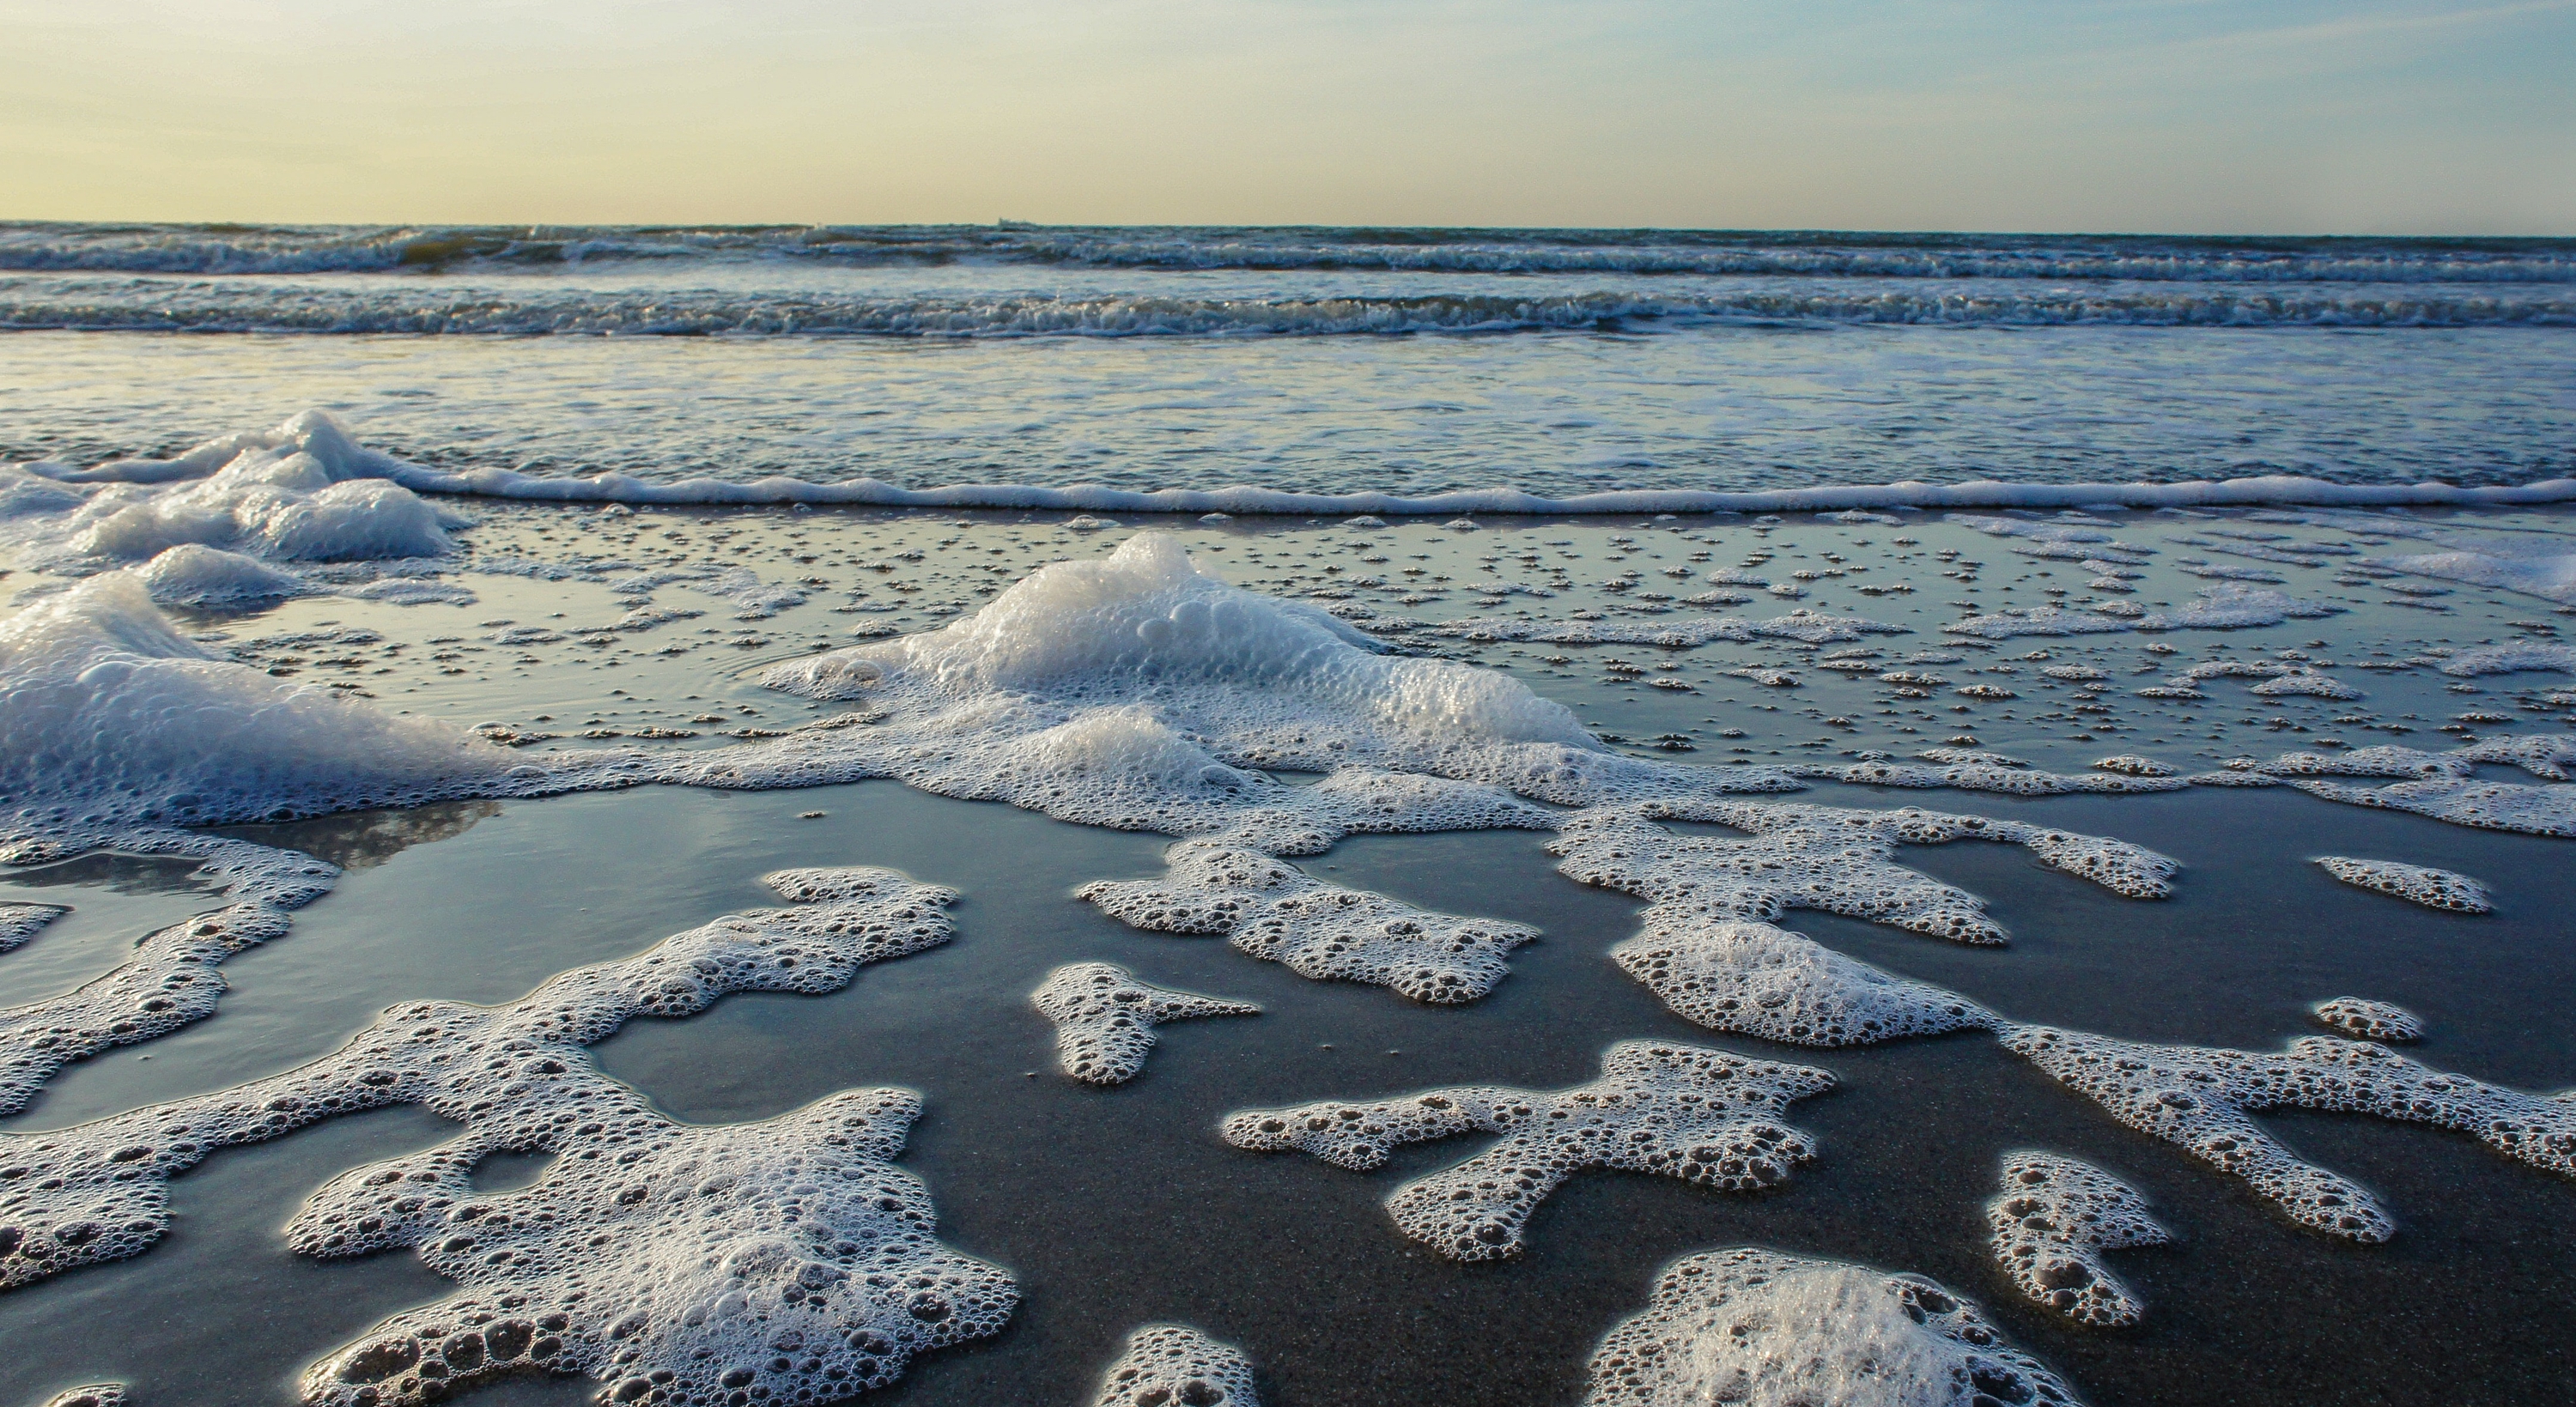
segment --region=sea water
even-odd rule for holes
[[[0,1394],[123,1381],[139,1401],[827,1401],[1249,1401],[1960,1401],[2228,1402],[2545,1396],[2571,1368],[2550,1308],[2576,1281],[2557,1234],[2576,1196],[2567,1020],[2576,525],[2565,514],[2567,249],[2551,243],[1983,240],[1387,231],[352,231],[12,226],[1,243],[8,576],[2,1094]],[[1039,998],[1073,964],[1258,1013],[1159,1016],[1125,1080],[1067,1064],[1069,1007]],[[2015,1173],[2126,1187],[2164,1242],[2102,1243]],[[920,1113],[808,1164],[812,1120],[886,1089]],[[881,894],[922,936],[870,949]],[[2116,1286],[2135,1323],[2078,1314]],[[907,1209],[834,1200],[846,1175]]]

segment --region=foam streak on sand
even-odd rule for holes
[[[503,469],[438,470],[358,446],[338,423],[322,412],[306,412],[267,432],[227,436],[169,460],[122,460],[83,469],[41,461],[20,470],[57,483],[166,483],[209,476],[246,451],[310,454],[333,479],[382,478],[413,492],[552,502],[700,505],[791,504],[1178,513],[1321,515],[1588,514],[2010,508],[2289,506],[2368,507],[2419,506],[2499,507],[2576,501],[2576,479],[2555,479],[2517,486],[2346,485],[2293,475],[2164,484],[2029,484],[1989,481],[1942,485],[1916,482],[1747,491],[1621,490],[1554,498],[1498,487],[1413,496],[1384,493],[1318,494],[1259,488],[1123,490],[1097,486],[968,485],[913,490],[865,479],[830,484],[775,476],[740,482],[705,477],[660,484],[614,473],[582,478],[532,475]]]

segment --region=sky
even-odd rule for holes
[[[10,95],[0,107],[0,219],[402,223],[1196,223],[2576,235],[2576,0],[2441,4],[2438,0],[1482,0],[429,0],[0,0]]]

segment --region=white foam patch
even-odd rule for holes
[[[1166,875],[1157,881],[1093,882],[1076,894],[1133,927],[1172,934],[1226,934],[1237,949],[1317,980],[1343,980],[1386,986],[1417,1001],[1445,1004],[1473,1001],[1489,993],[1507,973],[1507,953],[1539,936],[1537,930],[1521,924],[1436,913],[1378,894],[1326,884],[1257,849],[1195,840],[1171,847]]]
[[[2170,778],[2178,775],[2178,769],[2167,763],[2134,754],[2121,754],[2099,759],[2092,764],[2095,768],[2124,775],[2145,778]]]
[[[1347,1170],[1368,1171],[1384,1164],[1392,1147],[1478,1131],[1503,1135],[1490,1148],[1456,1166],[1406,1182],[1387,1198],[1388,1211],[1404,1234],[1458,1260],[1486,1260],[1515,1254],[1528,1216],[1564,1179],[1592,1167],[1659,1174],[1725,1190],[1748,1191],[1777,1184],[1815,1151],[1808,1136],[1781,1121],[1787,1104],[1832,1087],[1830,1073],[1676,1043],[1625,1041],[1605,1052],[1600,1079],[1549,1093],[1490,1086],[1456,1087],[1375,1103],[1322,1102],[1289,1109],[1246,1111],[1224,1121],[1224,1138],[1237,1147],[1262,1151],[1301,1150]]]
[[[2132,1325],[2142,1317],[2144,1306],[2101,1262],[2105,1251],[2167,1243],[2172,1237],[2152,1216],[2144,1198],[2122,1181],[2082,1161],[2041,1152],[2023,1152],[2007,1156],[2002,1173],[2003,1194],[1987,1205],[1995,1255],[2003,1271],[2031,1300],[2094,1328]]]
[[[2206,590],[2191,601],[2170,610],[2150,612],[2122,603],[2102,603],[2089,610],[2069,610],[2056,606],[2002,610],[1942,626],[1943,633],[1998,640],[2027,636],[2058,637],[2131,631],[2156,632],[2191,629],[2228,630],[2276,626],[2290,619],[2314,619],[2337,613],[2340,608],[2293,598],[2278,592],[2235,585],[2224,585]]]
[[[1125,968],[1105,962],[1086,962],[1056,967],[1031,997],[1032,1003],[1055,1025],[1059,1065],[1072,1078],[1099,1084],[1119,1084],[1139,1074],[1156,1039],[1154,1027],[1174,1021],[1214,1016],[1259,1014],[1258,1005],[1161,987],[1138,979]]]
[[[1611,948],[1611,957],[1685,1019],[1714,1030],[1809,1046],[1842,1046],[1996,1025],[1996,1018],[1963,997],[1929,985],[1896,977],[1825,948],[1806,936],[1762,923],[1712,920],[1699,904],[1659,904],[1646,911],[1640,933]]]
[[[199,607],[240,605],[307,594],[310,589],[300,577],[271,567],[255,558],[189,542],[163,551],[136,570],[149,596],[157,604]]]
[[[1658,906],[1681,905],[1712,920],[1768,922],[1790,908],[1822,910],[1967,944],[2001,944],[2006,937],[1976,896],[1894,863],[1896,846],[1983,839],[2022,845],[2042,862],[2135,899],[2168,897],[2174,861],[2126,842],[1991,818],[1917,810],[1857,810],[1801,804],[1709,800],[1652,802],[1584,811],[1565,818],[1551,851],[1564,857],[1560,870],[1572,878],[1638,895]],[[1750,833],[1744,838],[1676,833],[1656,823],[1666,820],[1712,822]]]
[[[1929,1279],[1750,1247],[1685,1256],[1659,1274],[1649,1307],[1613,1328],[1590,1359],[1586,1407],[1920,1407],[2060,1407],[2077,1401],[2071,1387],[2035,1360],[2007,1345],[1973,1305]]]
[[[2456,872],[2389,861],[2377,861],[2341,856],[2320,856],[2314,861],[2333,877],[2348,884],[2397,897],[2432,908],[2471,914],[2491,913],[2492,898],[2481,882]]]
[[[813,902],[728,916],[629,958],[560,973],[523,1000],[494,1008],[431,1002],[394,1008],[338,1053],[281,1076],[56,1132],[7,1138],[0,1159],[29,1171],[0,1190],[0,1286],[142,1252],[167,1228],[166,1180],[221,1147],[266,1140],[339,1114],[414,1102],[465,1126],[448,1144],[345,1173],[314,1194],[287,1229],[295,1250],[332,1257],[409,1244],[461,1289],[444,1300],[396,1315],[305,1373],[305,1401],[351,1407],[429,1402],[482,1381],[524,1371],[589,1374],[613,1401],[714,1404],[757,1386],[773,1400],[824,1398],[893,1381],[915,1353],[996,1331],[1017,1301],[1007,1274],[940,1246],[923,1185],[890,1164],[920,1103],[908,1090],[848,1091],[778,1118],[746,1125],[681,1126],[593,1068],[584,1050],[636,1015],[686,1016],[733,990],[832,991],[862,966],[947,941],[949,892],[879,870],[784,871],[777,884]],[[468,1175],[480,1158],[499,1151],[556,1154],[531,1186],[477,1196]]]
[[[2361,559],[2365,564],[2418,575],[2527,594],[2563,604],[2576,604],[2576,552],[2564,551],[2563,542],[2549,544],[2563,549],[2552,553],[2536,544],[2512,543],[2499,537],[2481,542],[2480,547],[2441,552]]]
[[[2310,1009],[2318,1021],[2351,1037],[2382,1042],[2407,1043],[2421,1039],[2424,1024],[2413,1013],[2392,1004],[2351,997],[2340,997],[2318,1003]]]
[[[2563,1175],[2576,1175],[2576,1091],[2547,1098],[2508,1090],[2426,1067],[2382,1047],[2328,1037],[2306,1037],[2275,1053],[2143,1044],[2042,1027],[2020,1027],[2006,1033],[2006,1045],[2133,1127],[2179,1146],[2214,1166],[2241,1177],[2299,1223],[2365,1243],[2388,1240],[2395,1226],[2366,1189],[2298,1158],[2256,1124],[2249,1114],[2278,1107],[2357,1113],[2470,1133],[2508,1156]]]
[[[1744,644],[1768,639],[1793,640],[1811,644],[1855,642],[1876,634],[1910,633],[1910,628],[1856,617],[1839,617],[1801,609],[1779,617],[1757,620],[1734,617],[1703,618],[1670,623],[1599,620],[1532,621],[1501,619],[1470,619],[1426,627],[1430,633],[1480,642],[1521,641],[1574,644],[1620,643],[1689,648],[1721,641]]]
[[[2489,646],[2460,651],[2441,663],[2440,672],[2457,677],[2472,677],[2526,671],[2552,671],[2576,673],[2576,646],[2551,643],[2521,643],[2511,645]]]
[[[84,1385],[66,1389],[47,1400],[45,1407],[128,1407],[129,1398],[124,1383],[100,1383]]]
[[[112,1047],[147,1041],[213,1014],[227,984],[214,968],[229,956],[287,932],[287,916],[263,904],[242,904],[186,920],[145,937],[126,961],[76,990],[28,1005],[0,1009],[0,1117],[17,1112],[61,1067]]]
[[[22,945],[56,920],[70,912],[69,907],[49,904],[0,903],[0,953],[5,953]]]
[[[1253,1370],[1243,1352],[1182,1324],[1148,1324],[1130,1334],[1118,1359],[1108,1368],[1093,1399],[1093,1407],[1258,1407]]]
[[[2531,735],[2491,738],[2440,754],[2392,745],[2333,752],[2288,753],[2262,763],[2247,759],[2230,763],[2233,773],[2207,774],[2191,779],[2198,784],[2248,785],[2257,778],[2280,780],[2309,795],[2346,803],[2408,812],[2464,826],[2546,835],[2576,836],[2576,785],[2565,785],[2576,762],[2576,739]],[[2474,769],[2480,764],[2511,765],[2554,785],[2541,786],[2477,780]],[[2356,786],[2321,779],[2332,777],[2403,778],[2388,786]]]
[[[2333,700],[2356,700],[2365,696],[2361,690],[2315,670],[2299,670],[2282,674],[2254,686],[2250,692],[2255,696],[2267,698],[2296,696],[2321,698]]]
[[[404,805],[495,789],[520,762],[504,750],[438,723],[384,714],[322,688],[290,684],[254,668],[217,659],[170,628],[135,576],[119,572],[97,576],[0,622],[0,790],[14,805],[0,828],[12,836],[157,822],[195,824],[312,814],[364,805]]]
[[[2188,784],[2164,774],[2144,774],[2111,768],[2113,775],[2056,773],[2034,768],[2022,761],[1976,750],[1937,748],[1918,754],[1924,762],[1867,761],[1850,764],[1794,764],[1783,769],[1792,775],[1858,784],[1915,788],[1947,788],[2029,796],[2081,793],[2136,793],[2178,790]]]

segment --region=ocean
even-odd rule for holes
[[[2576,817],[2576,242],[1368,229],[177,227],[0,226],[0,1400],[33,1404],[762,1403],[1424,1404],[2501,1402],[2548,1399],[2576,1368],[2557,1308],[2576,1288],[2576,1030],[2568,1022]]]

